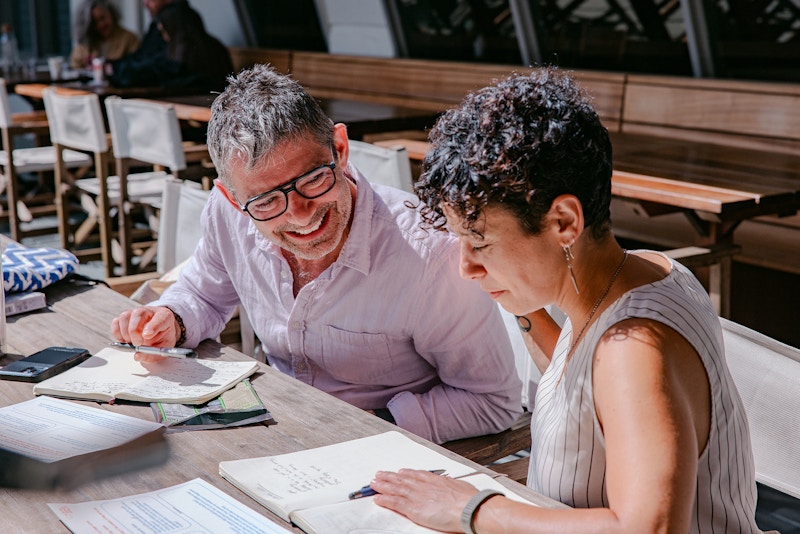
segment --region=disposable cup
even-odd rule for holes
[[[64,62],[64,57],[49,57],[48,60],[48,64],[50,76],[53,80],[61,79]]]

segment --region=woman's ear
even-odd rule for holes
[[[550,215],[554,225],[554,230],[559,233],[560,237],[559,241],[565,244],[573,244],[584,230],[584,220],[581,202],[574,195],[568,194],[563,194],[555,198],[551,204]]]
[[[237,200],[233,194],[224,184],[219,178],[214,180],[214,184],[220,191],[229,202],[240,212],[244,215],[247,215],[242,209],[240,205]]]

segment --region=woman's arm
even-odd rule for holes
[[[641,528],[643,532],[688,532],[697,479],[697,460],[707,441],[710,427],[711,400],[709,381],[700,357],[686,339],[664,324],[644,319],[630,319],[617,324],[605,333],[595,351],[593,370],[593,387],[596,412],[605,437],[607,460],[607,490],[610,506],[618,515],[626,531]]]
[[[558,533],[568,531],[596,533],[687,532],[695,494],[697,459],[707,440],[710,421],[710,397],[708,381],[700,358],[687,341],[665,325],[635,318],[618,324],[607,332],[596,349],[593,380],[595,404],[605,437],[607,452],[607,489],[610,508],[555,510],[523,505],[501,497],[492,498],[479,508],[474,529],[482,534],[514,532]],[[424,473],[406,471],[399,473],[378,473],[372,486],[381,493],[374,501],[431,528],[458,531],[459,517],[465,503],[477,490],[461,482]]]

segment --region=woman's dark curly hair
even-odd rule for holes
[[[516,74],[468,95],[459,107],[448,111],[437,121],[429,136],[431,147],[423,162],[423,172],[414,189],[423,204],[421,208],[424,223],[434,228],[444,227],[443,204],[453,209],[471,229],[486,205],[501,205],[518,218],[523,229],[533,234],[540,234],[544,217],[556,197],[563,194],[576,195],[583,207],[585,223],[595,238],[602,238],[610,229],[611,167],[611,146],[607,131],[582,91],[567,75],[555,68],[543,66],[528,74]]]

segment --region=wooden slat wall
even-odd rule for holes
[[[234,68],[236,73],[244,68],[250,67],[257,63],[266,63],[270,64],[281,73],[288,74],[291,69],[291,60],[292,52],[288,50],[231,47],[229,50]]]
[[[569,71],[593,98],[593,103],[605,125],[612,131],[622,131],[766,150],[772,152],[799,153],[800,147],[800,85],[764,82],[698,79],[693,78],[586,71]],[[405,105],[440,111],[459,103],[466,93],[484,86],[512,72],[531,70],[522,66],[394,58],[382,58],[284,50],[233,47],[229,50],[237,70],[255,63],[271,63],[281,72],[289,73],[314,95],[324,97],[346,97],[390,104]]]
[[[623,106],[623,132],[644,134],[700,141],[775,152],[800,153],[800,87],[789,84],[649,76],[628,75]]]
[[[407,105],[439,111],[458,104],[467,93],[487,85],[513,72],[527,72],[529,68],[511,65],[481,64],[393,58],[389,59],[306,52],[294,52],[292,58],[292,76],[313,94],[320,96],[354,97],[391,104]],[[572,73],[582,86],[592,95],[596,109],[608,128],[616,131],[619,127],[625,76],[620,73],[578,71]]]
[[[761,150],[774,156],[769,158],[770,165],[786,169],[787,177],[800,177],[800,170],[783,161],[786,156],[800,154],[800,84],[791,84],[585,71],[570,72],[594,99],[593,104],[609,131],[651,135]],[[376,58],[308,52],[233,48],[231,52],[237,68],[258,62],[270,61],[283,72],[289,72],[315,96],[351,98],[441,111],[458,103],[468,91],[475,90],[513,71],[527,71],[524,66],[464,63],[446,61]],[[764,217],[758,224],[766,228],[781,226],[791,237],[788,247],[795,247],[800,234],[796,217],[790,218]],[[728,163],[757,180],[759,162],[733,160]],[[773,262],[770,266],[796,272],[800,268],[789,266],[782,260]],[[672,233],[672,228],[664,218],[656,218],[662,230]],[[757,224],[749,221],[742,226]]]

